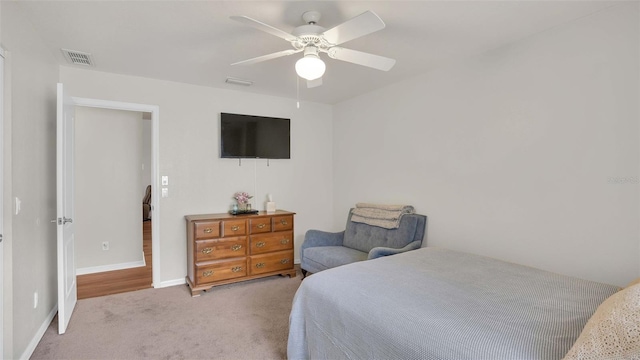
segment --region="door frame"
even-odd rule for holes
[[[76,106],[127,111],[143,112],[147,112],[151,113],[152,130],[151,128],[152,143],[151,158],[152,198],[151,196],[153,218],[152,223],[152,286],[155,288],[161,288],[160,255],[160,193],[159,188],[160,184],[159,167],[159,106],[143,104],[75,97],[71,96]]]

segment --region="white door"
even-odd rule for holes
[[[74,176],[74,121],[75,105],[71,97],[64,93],[63,84],[57,83],[57,175],[56,179],[57,189],[57,254],[58,276],[58,328],[59,334],[65,333],[77,300],[77,287],[75,270],[74,231],[74,186],[73,182]]]
[[[4,334],[3,332],[4,324],[3,309],[4,311],[3,276],[4,262],[3,245],[3,206],[0,206],[0,357],[3,357],[4,353]],[[3,100],[4,77],[3,79],[4,69],[4,54],[2,48],[0,48],[0,204],[4,204],[3,199],[3,178],[4,174],[3,161]]]

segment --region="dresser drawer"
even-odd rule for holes
[[[246,220],[226,220],[222,222],[223,233],[222,236],[224,237],[228,237],[242,235],[247,235],[246,226]]]
[[[293,268],[293,251],[290,250],[260,255],[254,255],[249,258],[250,275],[253,275],[271,272]]]
[[[290,231],[286,232],[282,232],[259,235],[252,235],[249,240],[250,244],[251,254],[259,254],[269,252],[286,250],[293,249],[293,233]]]
[[[201,221],[197,222],[194,222],[193,227],[194,225],[194,235],[195,239],[203,239],[216,238],[220,236],[220,221]]]
[[[241,237],[207,240],[200,240],[196,241],[195,252],[196,262],[200,262],[236,257],[243,257],[247,255],[246,237]]]
[[[247,275],[246,259],[242,259],[218,262],[204,265],[196,265],[196,282],[198,285],[217,281],[243,277]]]
[[[258,218],[256,219],[249,219],[249,224],[250,232],[251,234],[262,233],[271,232],[271,219],[269,218]]]
[[[284,216],[275,216],[272,218],[273,222],[273,231],[279,231],[292,230],[293,228],[293,215],[286,215]]]

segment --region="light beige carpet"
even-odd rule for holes
[[[66,333],[62,335],[57,334],[57,320],[53,320],[30,359],[274,359],[285,359],[288,333],[288,319],[294,294],[302,281],[299,273],[295,278],[277,276],[217,287],[193,299],[186,285],[157,289],[151,289],[82,300],[78,302]]]

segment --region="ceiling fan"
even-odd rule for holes
[[[367,11],[328,30],[316,24],[322,15],[316,11],[308,11],[301,15],[306,24],[296,27],[291,34],[246,16],[232,16],[231,19],[250,26],[278,37],[290,42],[293,48],[234,63],[230,65],[248,65],[298,53],[303,52],[303,57],[296,62],[296,71],[299,76],[307,80],[307,84],[309,88],[318,86],[322,84],[322,76],[327,68],[318,54],[325,53],[331,58],[369,67],[384,71],[390,70],[395,65],[395,60],[390,58],[340,47],[338,45],[374,32],[383,29],[385,25],[378,15],[371,11]]]

